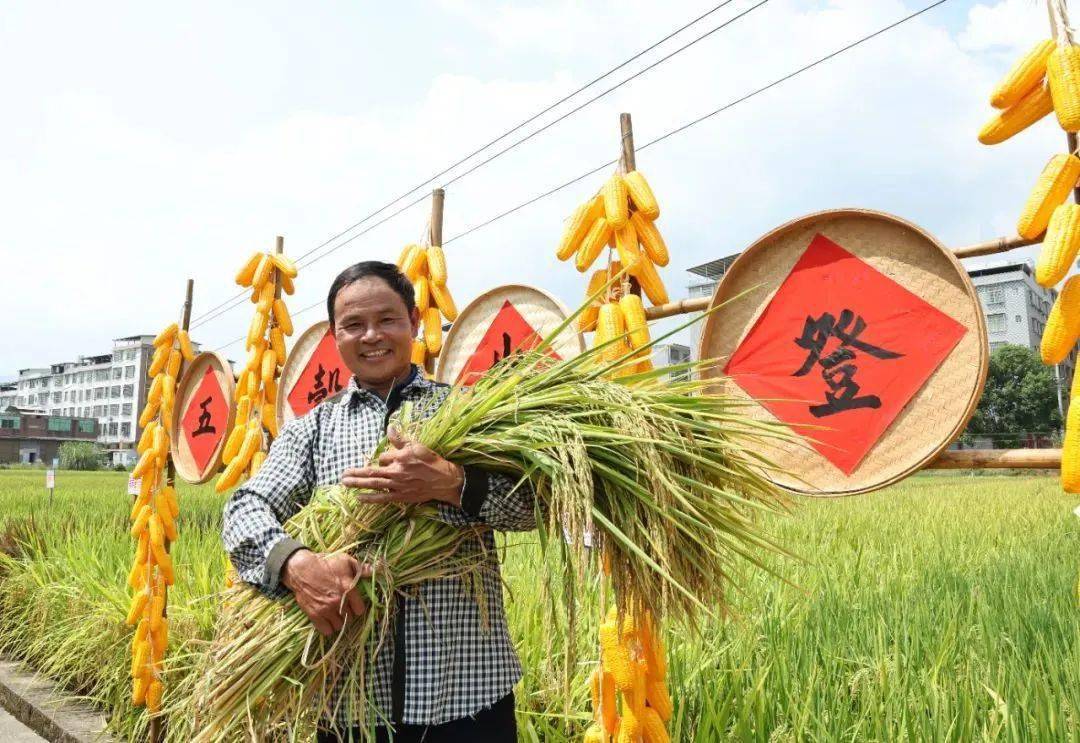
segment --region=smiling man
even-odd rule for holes
[[[234,492],[226,504],[222,539],[239,576],[271,596],[292,596],[319,631],[328,636],[341,629],[347,613],[361,614],[366,606],[352,586],[356,575],[370,576],[370,568],[347,555],[318,554],[285,534],[282,525],[307,502],[315,486],[337,484],[374,490],[368,499],[375,502],[436,503],[440,519],[458,526],[486,525],[498,530],[527,530],[536,527],[533,490],[505,476],[454,464],[387,427],[390,415],[405,401],[420,402],[416,409],[432,411],[448,395],[449,387],[428,381],[409,359],[420,321],[411,284],[393,264],[371,261],[350,266],[332,282],[327,301],[328,316],[340,355],[353,376],[345,389],[282,429],[257,475]],[[428,581],[414,594],[397,598],[393,639],[381,645],[370,681],[382,718],[393,723],[378,730],[379,740],[410,741],[516,741],[512,688],[522,673],[507,630],[494,537],[490,529],[466,545],[485,565],[483,608],[458,578]],[[325,723],[318,740],[362,739],[352,720],[342,717]],[[385,432],[392,445],[375,468],[365,466]]]

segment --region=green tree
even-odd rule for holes
[[[982,434],[994,434],[995,445],[1001,447],[1019,447],[1026,443],[1024,432],[1057,432],[1061,426],[1053,368],[1043,365],[1037,353],[1023,346],[1006,344],[991,352],[986,385],[976,411],[965,432],[965,439],[970,442],[972,437]]]
[[[83,441],[85,442],[64,442],[59,448],[60,467],[64,469],[77,470],[97,470],[101,468],[105,459],[104,452],[96,443]]]

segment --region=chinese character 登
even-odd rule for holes
[[[340,375],[340,369],[334,369],[329,372],[327,383],[324,383],[324,378],[328,374],[320,362],[314,378],[314,389],[306,395],[308,404],[316,404],[325,399],[328,395],[333,394],[341,390],[342,386],[339,381]]]
[[[828,312],[822,314],[818,319],[808,316],[800,337],[794,339],[796,344],[808,352],[804,364],[791,376],[805,376],[817,363],[822,367],[822,376],[829,388],[825,393],[826,403],[810,406],[809,411],[817,418],[856,408],[878,408],[882,403],[877,395],[858,396],[860,386],[853,380],[858,368],[852,361],[856,358],[856,349],[878,359],[894,359],[904,356],[899,353],[887,350],[859,339],[866,326],[866,322],[849,309],[843,309],[838,319]],[[823,358],[822,354],[829,339],[834,337],[840,340],[840,347]]]
[[[194,437],[206,434],[212,434],[216,433],[216,427],[211,425],[212,419],[211,413],[209,412],[208,407],[212,400],[212,395],[199,404],[200,411],[197,428],[193,431],[192,436]]]

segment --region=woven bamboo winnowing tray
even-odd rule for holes
[[[774,444],[765,453],[780,469],[768,476],[784,490],[814,496],[838,496],[869,492],[901,480],[929,463],[961,433],[977,406],[988,370],[988,346],[981,308],[972,283],[957,259],[931,235],[907,221],[885,213],[860,209],[842,209],[813,214],[791,221],[760,238],[738,257],[718,284],[711,307],[744,293],[705,319],[699,350],[701,359],[715,358],[721,361],[705,375],[717,378],[723,391],[748,400],[747,394],[720,372],[814,237],[820,233],[963,325],[968,331],[897,416],[849,477],[807,444]],[[748,408],[757,419],[777,420],[760,404]]]

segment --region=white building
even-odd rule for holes
[[[21,369],[15,382],[0,386],[0,410],[10,406],[51,415],[97,418],[100,432],[98,441],[106,450],[112,463],[131,464],[135,458],[135,445],[141,432],[137,421],[145,402],[149,381],[146,376],[153,352],[153,335],[137,335],[115,339],[111,353],[94,356],[79,356],[77,360],[52,364],[47,367]],[[198,352],[197,343],[192,346]]]

